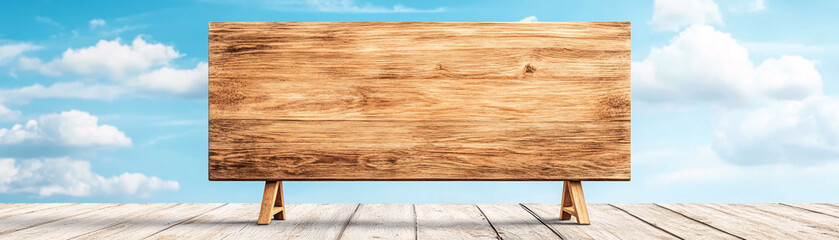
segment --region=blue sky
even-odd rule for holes
[[[632,136],[632,182],[584,182],[588,202],[839,202],[839,170],[839,87],[837,27],[839,3],[832,1],[712,0],[670,1],[361,1],[319,0],[279,2],[210,0],[206,1],[28,1],[0,3],[0,79],[0,202],[259,202],[262,186],[260,182],[207,182],[207,23],[211,21],[484,21],[493,22],[542,21],[632,21],[633,101]],[[289,182],[285,184],[287,202],[358,202],[441,203],[560,202],[561,182]]]

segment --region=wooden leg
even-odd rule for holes
[[[282,193],[281,181],[266,181],[260,211],[258,218],[258,224],[262,225],[271,223],[272,215],[274,219],[283,220],[285,219],[285,215],[284,202],[283,198]]]
[[[560,214],[560,220],[569,220],[572,216],[576,217],[578,224],[585,225],[589,225],[590,223],[587,208],[582,189],[581,181],[565,181],[563,185],[562,210]]]

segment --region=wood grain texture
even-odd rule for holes
[[[356,212],[350,220],[348,225],[340,239],[347,240],[386,239],[400,239],[411,240],[416,239],[416,230],[414,208],[412,204],[361,204]]]
[[[746,239],[820,239],[839,238],[839,233],[821,225],[812,225],[807,222],[800,222],[789,217],[804,211],[789,212],[783,216],[759,210],[760,205],[753,206],[745,204],[661,204],[661,206],[728,232]],[[835,226],[835,222],[826,222]]]
[[[648,223],[678,236],[683,239],[743,239],[728,233],[685,217],[671,211],[652,204],[614,204],[615,207],[628,213]]]
[[[259,225],[253,224],[253,214],[248,218],[241,220],[248,222],[244,224],[234,224],[240,228],[224,239],[339,239],[359,204],[288,204],[287,208],[291,217],[286,220],[280,221],[273,221],[271,225]],[[207,238],[195,238],[198,239],[218,239],[221,237],[209,237]],[[255,210],[250,212],[255,214]]]
[[[88,233],[72,239],[143,239],[155,233],[159,232],[216,209],[225,205],[218,203],[180,203],[176,204],[157,204],[158,207],[142,213],[125,217],[122,219],[113,219],[107,224],[102,225],[100,229]],[[128,208],[134,208],[133,204]]]
[[[29,229],[58,221],[80,215],[87,214],[105,209],[114,209],[120,206],[120,204],[74,204],[55,208],[48,208],[31,211],[18,215],[14,215],[0,219],[0,238],[19,231]]]
[[[421,205],[416,205],[417,223],[417,239],[485,239],[498,240],[498,235],[481,212],[475,205],[457,204],[446,205],[438,204],[425,204]]]
[[[501,239],[510,240],[551,239],[562,239],[524,209],[518,204],[478,204],[477,206],[496,230]]]
[[[630,180],[630,24],[625,22],[610,23],[209,23],[209,79],[209,180]]]
[[[573,222],[560,220],[561,205],[557,204],[524,204],[554,228],[563,234],[565,239],[664,239],[678,239],[678,238],[645,223],[618,209],[608,205],[596,204],[589,204],[588,208],[591,219],[591,225],[578,225]]]

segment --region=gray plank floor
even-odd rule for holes
[[[258,204],[196,204],[192,203],[142,204],[80,204],[76,203],[36,204],[0,204],[0,239],[839,239],[839,205],[818,203],[804,204],[589,204],[592,225],[577,225],[573,218],[569,221],[559,221],[559,205],[553,204],[350,204],[289,204],[286,221],[274,221],[269,225],[255,225],[259,208]]]

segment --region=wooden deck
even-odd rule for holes
[[[65,203],[43,204],[14,204],[0,204],[0,239],[268,239],[545,239],[839,239],[839,205],[835,204],[589,204],[591,225],[578,225],[573,221],[559,221],[560,206],[556,204],[467,204],[463,205],[403,204],[288,204],[288,221],[274,221],[269,225],[257,225],[255,221],[259,208],[258,204],[91,204]]]

